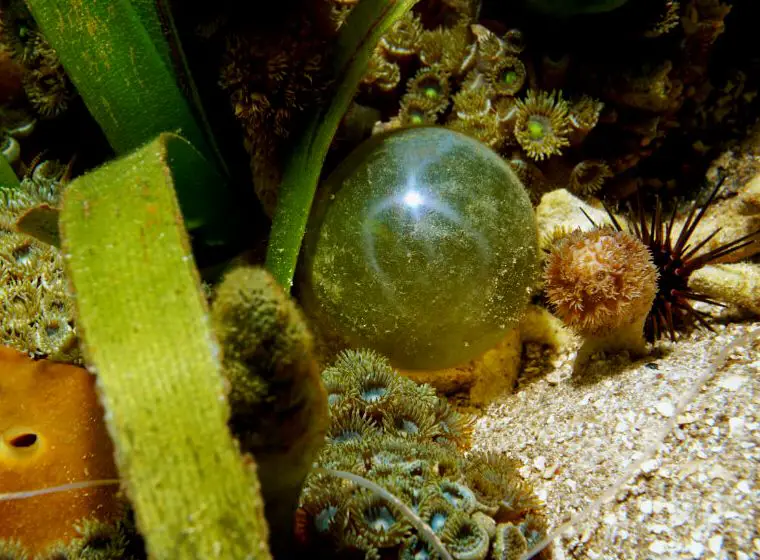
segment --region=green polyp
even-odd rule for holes
[[[300,275],[304,308],[320,327],[353,346],[368,346],[388,356],[396,367],[411,369],[437,369],[464,363],[497,344],[518,320],[528,300],[537,270],[537,232],[534,214],[526,190],[506,163],[488,147],[466,136],[444,128],[423,125],[373,137],[354,151],[328,178],[321,189],[308,227]]]
[[[532,140],[539,140],[543,138],[546,134],[545,125],[541,122],[537,120],[533,119],[529,119],[527,123],[527,130]]]
[[[425,96],[431,99],[437,99],[440,95],[440,91],[434,87],[430,86],[424,89],[424,92]]]
[[[413,124],[423,124],[423,116],[419,113],[412,113],[410,116],[410,122]]]
[[[511,85],[516,82],[517,78],[517,73],[514,71],[509,71],[505,72],[503,80],[505,84],[510,85]]]

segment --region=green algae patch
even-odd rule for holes
[[[14,171],[10,163],[4,155],[0,153],[0,189],[9,188],[18,188],[20,185],[19,180]]]
[[[211,320],[222,351],[222,372],[230,386],[228,398],[231,411],[229,426],[238,439],[241,449],[255,456],[266,508],[265,512],[271,532],[271,548],[276,558],[291,558],[297,554],[293,547],[293,522],[304,479],[312,468],[316,455],[324,443],[329,421],[327,394],[322,384],[311,335],[305,319],[294,302],[268,272],[258,267],[240,266],[229,271],[215,288],[215,296],[211,308]]]
[[[417,0],[364,0],[353,9],[341,30],[333,56],[333,75],[337,85],[330,103],[319,108],[311,118],[304,132],[295,144],[294,150],[286,165],[278,197],[278,203],[273,220],[266,260],[266,266],[280,284],[290,290],[301,244],[325,157],[339,124],[351,102],[373,51],[381,36],[401,17],[416,4]]]
[[[224,390],[218,346],[213,334],[175,191],[175,181],[186,180],[193,167],[192,148],[175,136],[163,135],[142,148],[72,182],[65,194],[61,212],[61,236],[68,274],[76,296],[76,315],[87,363],[97,374],[108,427],[116,448],[116,462],[151,558],[271,558],[267,545],[268,534],[258,480],[253,470],[246,465],[227,427],[229,412]],[[205,162],[196,153],[195,172],[202,173]],[[175,173],[172,165],[184,161],[185,175]]]

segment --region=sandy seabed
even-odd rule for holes
[[[482,410],[473,435],[473,448],[508,453],[525,463],[521,472],[545,502],[551,528],[556,528],[586,509],[636,462],[635,474],[597,511],[554,540],[554,559],[673,559],[691,558],[748,560],[760,557],[760,322],[743,322],[714,325],[715,332],[700,330],[684,336],[676,343],[660,342],[647,358],[632,362],[624,355],[592,362],[582,375],[572,374],[573,351],[561,355],[537,344],[527,344],[516,392],[498,399]],[[702,375],[709,377],[682,412],[679,403]],[[669,421],[674,426],[660,446],[655,445]],[[649,459],[646,453],[654,444],[657,451]]]

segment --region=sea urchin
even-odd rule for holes
[[[707,265],[719,262],[726,256],[754,243],[760,234],[758,230],[708,250],[701,251],[719,232],[719,227],[706,237],[698,241],[692,239],[694,232],[715,198],[724,182],[720,179],[704,204],[700,209],[697,199],[693,203],[679,232],[674,231],[677,208],[675,204],[668,219],[664,222],[661,200],[657,199],[654,214],[650,222],[645,213],[640,199],[635,212],[629,207],[629,229],[649,250],[658,272],[658,284],[654,302],[647,318],[645,329],[648,340],[653,341],[660,339],[665,331],[675,341],[677,324],[693,320],[712,331],[712,327],[704,320],[705,313],[695,309],[689,301],[699,301],[717,305],[724,305],[701,293],[689,288],[689,278],[694,271]],[[625,231],[609,207],[605,207],[615,228],[619,231]]]

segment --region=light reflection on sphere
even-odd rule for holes
[[[307,313],[325,330],[356,347],[370,347],[388,356],[396,367],[411,369],[437,369],[462,364],[497,344],[516,323],[528,300],[537,272],[537,231],[534,213],[524,187],[502,158],[476,140],[442,127],[415,127],[372,138],[357,148],[331,175],[322,186],[308,226],[301,271],[303,303]]]

